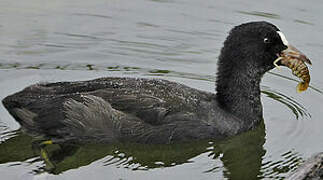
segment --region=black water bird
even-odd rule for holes
[[[267,22],[250,22],[234,27],[225,41],[218,60],[218,67],[216,83],[216,93],[205,92],[177,83],[159,79],[125,78],[109,77],[86,81],[49,83],[32,85],[17,93],[9,96],[3,100],[3,104],[9,112],[20,124],[23,130],[27,133],[45,139],[50,139],[54,142],[96,142],[101,143],[124,142],[151,143],[168,143],[188,141],[203,139],[217,139],[235,135],[250,130],[259,124],[263,117],[260,93],[260,84],[262,76],[268,71],[274,68],[274,61],[286,50],[292,47],[277,27]],[[307,58],[296,49],[292,49],[293,53],[300,54],[302,58]]]

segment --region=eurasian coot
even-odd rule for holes
[[[290,45],[277,27],[267,22],[250,22],[234,27],[225,41],[219,57],[216,85],[216,93],[205,92],[174,82],[157,79],[129,78],[106,77],[89,81],[47,83],[32,85],[17,93],[7,97],[2,102],[9,112],[21,125],[22,129],[29,134],[58,142],[96,142],[100,143],[123,142],[152,143],[167,143],[189,141],[203,139],[217,139],[235,135],[249,130],[256,126],[262,119],[262,107],[260,95],[260,82],[264,73],[274,68],[275,64],[284,65],[280,62],[274,61],[280,56],[286,59],[297,59],[303,63],[309,61],[306,57]]]

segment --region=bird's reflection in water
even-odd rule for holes
[[[260,125],[251,131],[249,131],[238,136],[233,137],[227,140],[217,143],[218,148],[214,148],[218,150],[217,154],[222,153],[222,157],[219,157],[223,163],[224,167],[225,168],[223,172],[224,176],[230,179],[260,179],[262,176],[261,169],[263,156],[264,156],[266,152],[263,146],[265,142],[265,126],[263,122]],[[215,153],[215,157],[217,156]]]
[[[261,175],[262,156],[266,153],[262,146],[265,142],[265,127],[263,121],[260,126],[250,131],[234,137],[225,140],[212,142],[208,141],[201,141],[197,142],[166,145],[124,144],[112,144],[108,145],[102,144],[91,144],[77,145],[73,144],[65,145],[48,145],[45,147],[48,153],[49,158],[52,164],[54,164],[55,168],[44,167],[34,170],[34,173],[41,173],[45,171],[54,174],[59,174],[70,169],[74,169],[82,166],[86,166],[96,160],[103,159],[104,161],[103,165],[108,166],[117,166],[134,170],[144,170],[163,167],[169,167],[191,162],[191,159],[203,153],[207,153],[212,161],[218,159],[222,161],[224,167],[219,167],[219,163],[210,169],[202,169],[203,173],[214,173],[219,168],[223,169],[223,175],[230,179],[258,179]],[[32,163],[35,161],[41,161],[39,149],[33,147],[33,139],[30,137],[18,131],[15,136],[0,144],[0,164],[12,162],[27,162]],[[36,160],[29,161],[32,157]]]

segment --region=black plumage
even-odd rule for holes
[[[133,78],[118,78],[112,77],[96,79],[91,81],[63,82],[32,85],[17,93],[7,97],[2,102],[12,116],[21,124],[23,130],[30,134],[50,139],[56,139],[61,141],[94,142],[108,143],[113,142],[166,143],[204,139],[217,139],[235,135],[248,130],[260,123],[262,119],[262,109],[259,84],[264,73],[273,68],[273,62],[281,51],[287,48],[277,33],[278,28],[268,22],[251,22],[234,27],[225,41],[219,58],[216,85],[216,94],[202,91],[180,84],[165,80]],[[271,41],[264,41],[265,37]]]

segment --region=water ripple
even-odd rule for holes
[[[281,158],[278,159],[280,160],[274,161],[268,161],[263,163],[262,166],[261,170],[263,174],[261,177],[262,178],[267,177],[265,178],[280,179],[284,179],[287,173],[288,173],[294,170],[304,161],[301,155],[294,150],[291,150],[281,154]]]
[[[305,116],[310,118],[311,117],[310,113],[308,113],[306,108],[296,101],[290,97],[287,96],[283,94],[269,89],[264,86],[262,87],[267,89],[265,90],[260,91],[268,97],[277,101],[281,103],[290,109],[297,119],[299,119],[301,116],[302,118]]]
[[[258,16],[259,17],[264,17],[272,19],[281,19],[280,15],[272,13],[265,12],[255,11],[250,11],[252,12],[246,11],[235,11],[238,13],[246,15]]]
[[[112,19],[112,17],[110,16],[98,14],[83,13],[74,13],[71,15],[82,16],[96,17],[108,19]]]

